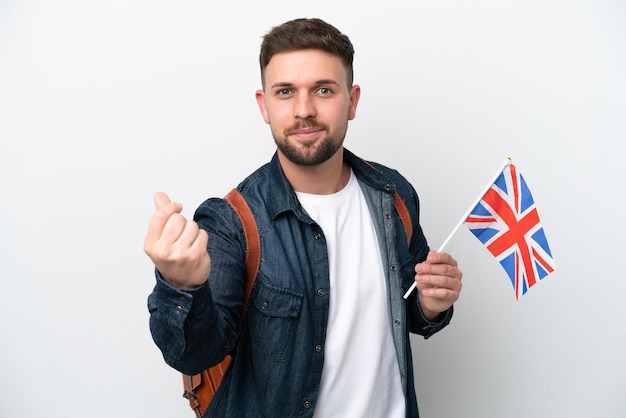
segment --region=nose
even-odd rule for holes
[[[299,94],[294,101],[294,117],[302,119],[307,119],[312,118],[316,116],[316,110],[313,98],[306,94]]]

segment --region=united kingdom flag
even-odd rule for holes
[[[509,276],[515,291],[516,299],[543,278],[555,270],[554,261],[530,191],[524,179],[513,164],[509,163],[497,178],[465,220],[465,224],[500,263]]]

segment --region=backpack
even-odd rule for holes
[[[225,197],[241,220],[244,231],[246,243],[246,257],[245,261],[247,274],[245,299],[243,313],[246,312],[250,296],[260,265],[260,238],[254,217],[246,201],[237,189],[233,189]],[[184,398],[188,399],[189,403],[197,418],[202,418],[219,387],[232,357],[227,355],[223,361],[193,376],[183,374]],[[399,215],[407,236],[408,244],[410,245],[413,230],[409,212],[401,196],[396,192],[394,199],[394,205]]]

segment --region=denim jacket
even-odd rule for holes
[[[246,277],[245,260],[245,240],[241,222],[228,203],[224,199],[213,198],[201,203],[193,218],[209,235],[208,249],[212,264],[210,276],[205,284],[193,290],[183,290],[172,287],[156,271],[157,283],[148,300],[152,336],[168,364],[182,373],[193,375],[219,362],[230,352],[233,357],[219,390],[206,412],[205,417],[313,417],[322,373],[330,290],[328,256],[323,230],[305,213],[283,171],[275,154],[271,161],[257,170],[237,187],[250,206],[257,222],[261,241],[261,263],[246,313],[242,316]],[[409,332],[429,337],[447,325],[452,317],[452,308],[442,314],[438,322],[429,322],[423,315],[415,291],[407,301],[402,296],[414,281],[414,265],[424,260],[429,249],[419,223],[419,201],[413,187],[396,171],[375,163],[367,164],[346,149],[344,158],[355,173],[367,201],[376,231],[386,277],[389,317],[406,403],[407,417],[418,417]],[[394,194],[397,190],[408,207],[414,228],[410,245],[394,205]]]

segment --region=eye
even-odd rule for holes
[[[291,90],[287,88],[283,88],[276,91],[276,95],[281,96],[286,96],[290,94],[291,92]]]
[[[318,93],[322,95],[328,95],[332,94],[332,90],[330,88],[326,87],[321,87],[318,89]]]

